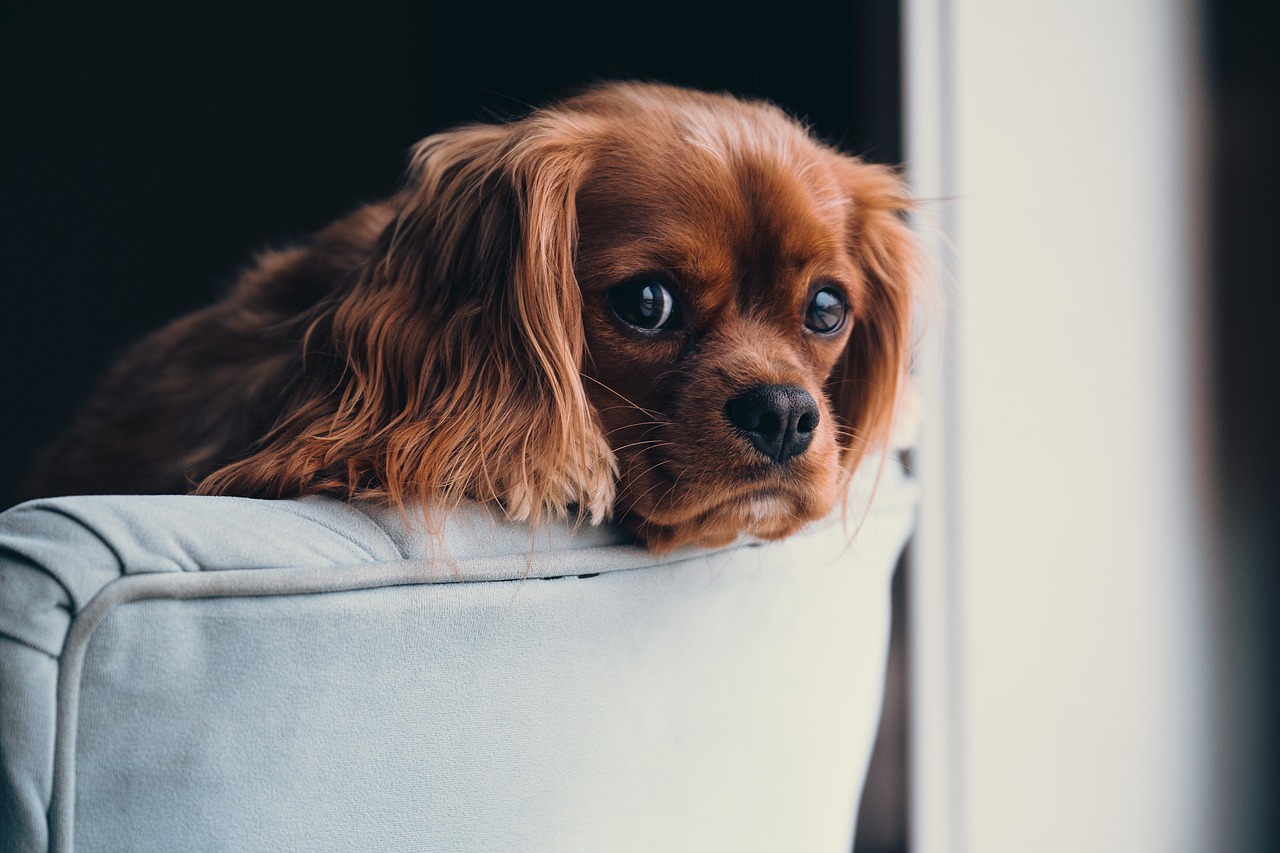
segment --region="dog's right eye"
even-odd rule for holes
[[[615,314],[625,323],[643,331],[658,331],[678,327],[679,315],[678,306],[670,288],[659,280],[646,278],[627,281],[608,290],[608,302]]]

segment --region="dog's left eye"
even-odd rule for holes
[[[670,288],[657,279],[637,279],[614,286],[608,293],[609,304],[619,318],[635,328],[646,331],[661,330],[678,325],[678,307]]]
[[[842,326],[847,312],[845,300],[839,292],[829,287],[817,291],[813,296],[806,310],[805,326],[812,331],[823,334],[828,334],[839,330]]]

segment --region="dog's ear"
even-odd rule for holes
[[[863,279],[847,351],[829,381],[830,399],[843,422],[844,464],[851,471],[865,454],[882,452],[888,444],[898,397],[909,366],[913,341],[912,314],[918,259],[916,243],[904,219],[912,204],[903,182],[891,168],[842,156],[841,171],[844,191],[849,201],[849,239]]]
[[[581,128],[560,126],[551,116],[503,125],[470,126],[428,137],[415,148],[397,216],[381,237],[360,274],[319,312],[307,330],[308,360],[335,362],[326,380],[304,382],[279,423],[253,455],[214,474],[200,490],[247,494],[303,494],[323,492],[380,497],[398,505],[419,501],[449,504],[464,499],[501,502],[513,519],[537,519],[576,506],[597,521],[608,513],[614,496],[615,461],[579,378],[584,345],[580,291],[572,268],[576,237],[575,196],[586,165]]]

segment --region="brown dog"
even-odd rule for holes
[[[461,500],[496,501],[516,520],[573,512],[620,519],[652,548],[722,544],[742,533],[776,539],[829,512],[858,461],[884,443],[909,350],[912,242],[900,216],[910,202],[892,171],[833,151],[772,105],[659,85],[610,83],[507,124],[466,126],[429,137],[417,145],[403,190],[324,229],[307,245],[263,255],[225,300],[173,323],[140,343],[115,366],[69,430],[46,452],[29,485],[30,496],[82,493],[202,493],[276,498],[318,494],[447,507]]]

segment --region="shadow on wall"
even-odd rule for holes
[[[1210,268],[1213,302],[1214,411],[1218,437],[1222,573],[1215,586],[1219,630],[1216,693],[1232,698],[1222,705],[1217,762],[1223,783],[1218,793],[1219,835],[1238,851],[1272,851],[1280,846],[1280,741],[1274,724],[1280,712],[1280,629],[1273,613],[1280,598],[1280,415],[1280,350],[1275,343],[1275,319],[1280,313],[1280,298],[1273,247],[1280,225],[1280,99],[1280,56],[1275,43],[1280,7],[1243,0],[1219,0],[1202,5],[1207,37],[1210,145]]]

